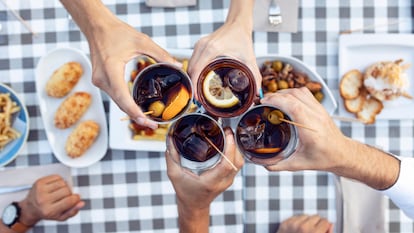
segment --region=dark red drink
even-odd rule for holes
[[[285,158],[294,152],[298,143],[297,136],[297,128],[293,125],[279,120],[282,119],[290,120],[289,116],[288,116],[278,109],[274,107],[265,105],[259,105],[251,109],[242,116],[241,117],[237,125],[236,134],[236,141],[239,148],[242,153],[249,160],[255,163],[265,165],[272,165]]]
[[[203,69],[198,80],[197,87],[197,91],[198,99],[208,113],[214,116],[227,118],[237,116],[243,113],[252,105],[256,92],[256,87],[254,77],[252,73],[248,67],[242,63],[236,60],[228,58],[218,58]]]
[[[134,82],[132,93],[134,100],[140,107],[143,112],[147,112],[149,117],[153,120],[160,123],[165,122],[169,122],[176,119],[183,114],[184,114],[191,104],[193,93],[192,85],[189,76],[179,68],[173,65],[165,63],[157,63],[147,67],[140,72]]]
[[[216,164],[220,159],[219,152],[210,144],[213,143],[216,148],[223,152],[225,144],[224,133],[222,129],[214,119],[206,115],[197,113],[191,113],[181,117],[170,126],[169,134],[172,138],[173,144],[181,156],[181,165],[197,172],[210,168]]]

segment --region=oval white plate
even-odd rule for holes
[[[23,146],[27,140],[29,132],[29,116],[26,107],[23,102],[19,99],[18,95],[8,86],[0,83],[0,93],[9,93],[12,100],[20,107],[20,111],[17,116],[14,122],[12,127],[21,133],[21,136],[17,139],[14,140],[5,146],[0,152],[0,167],[5,166],[16,158],[20,151]]]
[[[293,57],[277,55],[268,55],[264,56],[260,56],[256,58],[259,69],[265,61],[271,61],[278,60],[292,65],[293,69],[297,71],[308,75],[311,80],[320,82],[322,85],[322,93],[325,95],[321,103],[325,108],[330,115],[334,113],[337,108],[337,104],[333,95],[331,91],[326,84],[319,74],[314,71],[307,65],[299,59]]]
[[[37,96],[39,100],[40,110],[47,136],[53,152],[58,160],[65,165],[72,167],[84,167],[89,166],[96,162],[100,161],[106,153],[108,148],[108,140],[107,123],[100,90],[92,84],[91,80],[92,74],[92,69],[90,61],[86,55],[82,51],[71,48],[58,48],[49,52],[40,59],[35,71],[36,81]],[[92,104],[78,122],[68,129],[59,129],[54,126],[54,116],[57,109],[66,98],[78,91],[84,91],[90,93],[92,97]],[[82,65],[84,72],[81,78],[74,88],[67,96],[60,98],[51,97],[46,94],[45,87],[47,82],[55,70],[64,64],[71,61],[79,62]],[[97,139],[89,149],[80,158],[72,158],[68,156],[65,150],[66,139],[76,126],[84,120],[95,120],[100,126],[100,132]]]

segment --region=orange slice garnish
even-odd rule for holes
[[[187,105],[190,98],[190,95],[186,87],[182,84],[181,84],[178,91],[173,89],[174,90],[171,90],[172,95],[169,99],[169,104],[168,102],[165,108],[165,109],[162,114],[162,119],[166,121],[171,119],[178,115]]]
[[[252,151],[256,153],[276,153],[280,151],[282,149],[278,147],[274,148],[257,148],[253,150]]]

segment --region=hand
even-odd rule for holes
[[[275,165],[268,166],[267,169],[273,171],[290,170],[288,171],[305,170],[328,170],[337,165],[344,159],[341,154],[336,152],[347,147],[346,138],[335,124],[324,108],[314,97],[306,87],[298,89],[287,89],[271,94],[265,96],[260,102],[264,104],[269,104],[281,109],[289,115],[293,121],[310,127],[316,130],[316,132],[305,129],[298,126],[299,144],[295,153],[286,159],[281,161]]]
[[[148,55],[158,61],[163,62],[176,63],[174,59],[163,49],[157,45],[146,35],[137,31],[128,25],[118,20],[110,23],[108,28],[93,36],[89,41],[93,71],[92,81],[97,86],[109,94],[121,109],[139,124],[153,128],[157,128],[157,124],[147,120],[147,118],[131,97],[130,91],[124,78],[124,72],[125,64],[136,56],[143,55]]]
[[[36,181],[25,199],[20,202],[19,204],[22,210],[22,216],[20,217],[20,221],[27,226],[32,226],[42,219],[63,221],[77,214],[78,212],[85,204],[80,198],[79,194],[73,194],[70,188],[65,181],[59,175],[52,175],[40,179]]]
[[[300,215],[296,216],[293,216],[282,222],[278,229],[277,233],[333,233],[333,225],[328,220],[317,215],[310,216],[306,215]]]
[[[232,184],[237,173],[228,162],[223,159],[213,168],[204,172],[199,176],[184,168],[179,165],[180,158],[172,143],[168,137],[168,145],[166,153],[167,168],[167,172],[176,192],[178,209],[179,213],[180,232],[208,232],[209,220],[209,208],[212,201]],[[226,138],[226,145],[225,154],[230,161],[240,170],[244,163],[243,158],[235,147],[234,136],[230,128],[225,130]]]
[[[254,53],[252,37],[252,12],[253,2],[251,1],[232,1],[231,4],[228,17],[225,23],[221,27],[211,34],[200,39],[196,44],[194,48],[194,51],[189,61],[188,72],[194,85],[197,86],[197,81],[202,70],[205,67],[213,60],[219,56],[228,56],[236,59],[247,65],[255,77],[257,90],[261,87],[261,82],[262,78],[258,67]],[[194,91],[195,97],[197,97],[197,90]]]
[[[90,0],[86,1],[78,0],[61,0],[62,3],[72,16],[88,40],[91,56],[93,71],[92,78],[92,82],[108,94],[126,114],[138,124],[153,128],[157,128],[157,123],[147,120],[147,118],[133,100],[126,82],[124,79],[124,69],[127,62],[140,55],[147,55],[160,62],[167,62],[179,65],[167,52],[155,43],[145,34],[139,32],[130,26],[120,20],[99,0]]]

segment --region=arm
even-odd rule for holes
[[[254,53],[252,36],[253,24],[253,14],[254,0],[246,0],[242,1],[238,0],[232,0],[225,23],[218,29],[208,36],[202,38],[196,43],[193,54],[189,62],[188,68],[188,72],[195,86],[199,76],[203,68],[209,64],[214,59],[219,56],[228,56],[239,60],[248,66],[256,78],[256,84],[257,88],[261,88],[261,77]],[[194,96],[198,96],[196,92]]]
[[[26,198],[18,203],[18,204],[21,209],[21,215],[18,221],[28,227],[32,227],[39,221],[43,219],[63,221],[77,214],[80,209],[84,206],[84,202],[80,200],[80,196],[77,194],[73,194],[66,182],[59,176],[55,175],[51,175],[37,180],[29,192]],[[1,223],[0,226],[0,232],[9,233],[17,233]]]
[[[158,127],[155,123],[148,121],[146,117],[135,103],[130,95],[128,87],[124,79],[124,68],[126,63],[135,57],[142,55],[147,55],[158,61],[174,63],[177,64],[175,60],[163,49],[156,44],[146,35],[137,31],[133,28],[120,20],[99,0],[90,0],[86,1],[80,0],[60,0],[79,26],[81,30],[88,40],[90,50],[93,69],[92,82],[107,93],[117,104],[121,109],[139,124],[154,128]]]
[[[402,171],[400,175],[400,160],[393,156],[376,148],[360,143],[343,135],[321,104],[320,105],[306,88],[299,89],[287,89],[268,96],[261,100],[264,103],[272,104],[288,113],[296,122],[311,126],[318,131],[314,132],[302,128],[298,128],[300,145],[295,153],[291,156],[275,165],[267,167],[268,170],[275,171],[288,170],[292,171],[303,170],[320,170],[332,172],[338,175],[357,180],[366,184],[374,189],[381,190],[391,188],[383,193],[390,195],[394,202],[399,203],[401,208],[410,212],[412,216],[414,206],[413,202],[410,203],[407,198],[414,195],[414,189],[412,183],[412,171],[413,162],[409,162],[405,165],[401,167]],[[397,194],[394,190],[404,190],[405,194]],[[389,188],[394,185],[395,187]]]
[[[172,143],[168,143],[166,154],[167,168],[167,172],[176,192],[178,213],[178,221],[180,232],[184,233],[188,232],[197,233],[209,232],[210,208],[210,204],[217,196],[228,188],[233,183],[234,177],[238,174],[223,158],[218,165],[211,169],[204,172],[199,176],[184,168],[179,165],[179,156]],[[236,149],[232,131],[226,128],[226,145],[225,154],[239,170],[242,166],[244,162],[243,158]],[[170,142],[170,137],[167,142]]]

